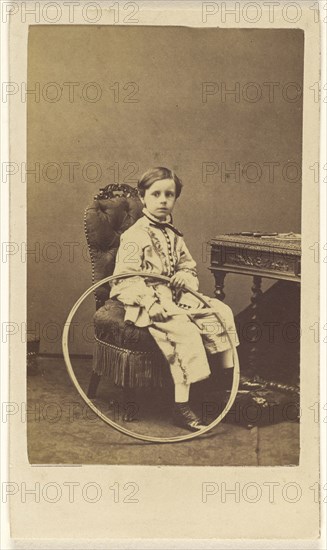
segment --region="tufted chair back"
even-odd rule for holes
[[[100,189],[100,192],[94,198],[93,204],[86,208],[84,218],[84,226],[92,267],[92,282],[95,283],[108,276],[112,275],[115,267],[115,260],[120,240],[120,235],[136,222],[141,215],[143,206],[138,195],[137,189],[125,184],[110,184],[105,187]],[[109,299],[109,285],[108,283],[98,288],[95,292],[96,306],[97,310]]]

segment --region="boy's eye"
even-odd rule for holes
[[[165,195],[167,197],[174,197],[175,195],[175,193],[171,191],[172,192],[168,191],[170,192],[166,192]],[[160,196],[160,192],[159,191],[155,191],[151,194],[156,198]]]

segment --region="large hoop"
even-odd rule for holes
[[[130,437],[147,442],[158,443],[175,443],[192,439],[211,430],[219,424],[227,414],[231,408],[235,400],[238,390],[240,373],[238,356],[235,344],[229,334],[224,322],[220,317],[218,313],[214,312],[219,322],[224,328],[233,352],[234,368],[233,382],[229,399],[224,409],[214,421],[201,430],[188,434],[172,437],[153,437],[136,433],[129,430],[121,426],[107,417],[95,406],[82,389],[75,375],[70,359],[68,341],[70,325],[76,312],[85,299],[100,286],[116,279],[124,279],[130,277],[135,276],[135,272],[115,276],[109,276],[94,284],[85,291],[73,306],[68,316],[64,327],[62,339],[62,346],[65,363],[70,378],[78,392],[84,401],[95,414],[104,422],[116,430]],[[171,281],[168,277],[161,275],[154,275],[144,272],[138,272],[137,276],[156,279],[160,281],[167,282]],[[199,293],[185,285],[184,290],[192,294],[200,300],[208,307],[210,306],[205,298]]]

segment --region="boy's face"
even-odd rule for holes
[[[146,189],[145,194],[142,201],[149,213],[161,220],[165,220],[167,216],[172,212],[176,199],[175,181],[171,179],[162,179],[164,180],[159,180],[152,184],[150,188]]]

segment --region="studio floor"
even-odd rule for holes
[[[161,465],[224,466],[278,466],[297,465],[299,458],[299,423],[290,421],[248,429],[238,423],[228,423],[224,421],[207,433],[192,440],[176,443],[161,444],[144,442],[129,437],[113,429],[96,416],[79,396],[68,375],[63,358],[39,357],[38,362],[39,374],[27,376],[27,420],[28,456],[31,464],[116,464]],[[112,387],[108,380],[103,379],[100,384],[95,404],[113,420],[132,431],[153,436],[168,437],[189,433],[172,425],[169,401],[161,391],[142,393],[127,405],[122,390]],[[91,360],[87,358],[74,358],[73,363],[74,370],[82,388],[86,390],[91,370]],[[134,422],[123,422],[122,416],[127,407],[134,415]],[[214,403],[210,400],[208,407],[213,407]]]

